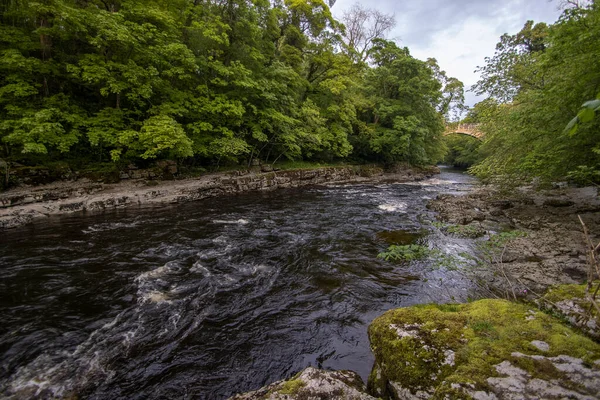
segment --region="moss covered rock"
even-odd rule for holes
[[[565,319],[574,326],[580,329],[586,334],[595,339],[600,341],[600,314],[597,309],[593,306],[586,294],[587,285],[558,285],[550,288],[539,302],[540,306],[551,311],[560,317]],[[594,286],[599,285],[597,281]]]
[[[378,397],[401,399],[496,399],[571,398],[591,399],[600,398],[600,345],[562,324],[561,321],[542,312],[523,305],[501,300],[482,300],[464,305],[425,305],[389,311],[374,321],[369,328],[369,335],[376,362],[369,380],[370,392]]]
[[[366,393],[366,388],[362,380],[356,373],[349,371],[325,371],[309,367],[291,379],[286,381],[279,381],[255,391],[234,396],[229,400],[319,400],[323,399],[332,400],[374,400],[376,399]]]

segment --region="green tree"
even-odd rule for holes
[[[590,176],[599,176],[593,172],[600,170],[600,121],[591,109],[580,114],[584,122],[575,133],[564,128],[579,111],[582,104],[600,92],[600,71],[597,61],[600,57],[600,2],[596,0],[585,6],[567,9],[556,23],[545,29],[535,30],[535,26],[527,24],[524,34],[513,36],[519,38],[518,50],[512,51],[525,55],[525,61],[504,66],[503,76],[511,77],[510,91],[511,102],[495,105],[483,118],[482,129],[487,133],[481,152],[487,157],[472,170],[482,177],[491,177],[504,174],[523,179],[511,179],[515,183],[537,176],[547,181],[565,178],[586,170]],[[480,88],[491,87],[496,81],[496,77],[484,76]],[[490,90],[489,94],[501,100],[494,92]],[[492,63],[488,67],[495,68],[496,64]]]

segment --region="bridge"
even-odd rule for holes
[[[461,134],[470,136],[474,137],[478,139],[483,139],[484,134],[479,128],[479,124],[447,124],[446,129],[443,135],[445,136],[453,134]]]

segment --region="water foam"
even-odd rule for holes
[[[245,219],[239,219],[237,220],[213,220],[212,223],[216,224],[235,225],[246,225],[250,223],[250,221]]]
[[[403,202],[395,202],[391,203],[387,203],[379,205],[378,204],[378,208],[384,211],[390,212],[394,212],[405,211],[407,208],[407,203]]]
[[[209,277],[213,274],[205,267],[199,262],[197,260],[190,269],[190,272],[194,273],[198,273],[204,275],[205,277]]]

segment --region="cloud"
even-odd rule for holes
[[[479,80],[475,70],[478,65],[483,65],[485,57],[493,55],[496,44],[503,33],[517,33],[527,20],[552,23],[561,15],[556,2],[544,0],[417,0],[402,3],[391,0],[379,1],[375,3],[364,0],[358,0],[365,7],[376,7],[379,11],[396,15],[397,25],[390,36],[402,46],[407,46],[414,57],[425,60],[430,57],[436,58],[440,66],[451,76],[458,77],[468,88]],[[333,8],[333,14],[339,18],[345,10],[351,7],[355,0],[338,0]],[[472,105],[479,100],[472,94],[467,94],[467,104]]]

